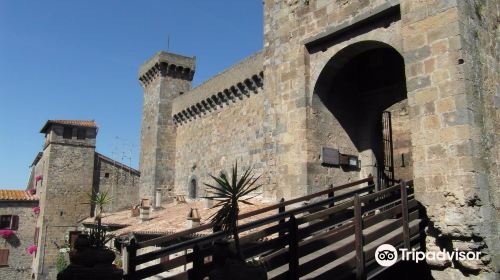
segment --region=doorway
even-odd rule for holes
[[[360,160],[359,170],[355,170],[361,178],[371,174],[376,177],[379,187],[384,187],[390,184],[400,176],[411,177],[410,171],[401,172],[401,168],[409,169],[411,144],[409,122],[404,61],[399,52],[385,43],[374,41],[364,41],[348,46],[340,51],[330,59],[321,72],[315,85],[312,103],[313,116],[317,118],[317,122],[311,122],[314,132],[321,145],[337,148],[340,153],[357,155]],[[401,152],[403,155],[403,163],[399,162]],[[342,170],[347,173],[353,170]]]

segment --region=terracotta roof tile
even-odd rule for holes
[[[92,127],[97,128],[97,123],[93,120],[48,120],[42,128],[40,132],[42,133],[45,132],[48,127],[52,124],[70,125],[74,126],[87,127]]]
[[[7,190],[3,189],[5,190],[0,190],[0,201],[38,201],[38,197],[35,195],[30,194],[28,191],[22,190]]]
[[[150,212],[150,220],[140,223],[139,217],[130,217],[131,210],[127,210],[103,215],[102,222],[105,225],[120,226],[124,227],[113,232],[115,236],[125,235],[129,233],[144,234],[153,234],[166,235],[185,230],[187,229],[187,216],[192,208],[197,208],[201,219],[201,224],[209,223],[209,217],[220,208],[210,209],[205,208],[201,199],[178,204],[174,203],[163,204],[161,210],[153,211]],[[240,204],[240,215],[244,213],[249,212],[271,205],[271,203],[264,203],[256,199],[249,200],[255,205],[250,205]],[[272,215],[276,214],[276,210],[265,213],[244,219],[241,222],[246,223]],[[203,235],[212,233],[212,230],[204,230],[197,234]],[[83,222],[84,224],[93,223],[93,218],[88,218]]]

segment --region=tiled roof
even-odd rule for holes
[[[43,133],[47,130],[50,125],[55,124],[68,125],[84,127],[92,127],[97,128],[97,123],[93,120],[48,120],[42,128],[40,132]]]
[[[150,212],[150,220],[140,223],[139,217],[130,217],[131,210],[127,210],[103,215],[102,222],[103,224],[115,227],[121,226],[124,227],[113,232],[115,236],[125,235],[130,233],[141,234],[151,234],[166,235],[185,230],[187,229],[187,217],[191,208],[197,208],[198,212],[201,217],[201,224],[210,223],[209,219],[212,214],[216,212],[219,208],[211,209],[205,209],[202,200],[196,200],[185,203],[173,203],[163,204],[161,210],[153,211]],[[271,203],[265,203],[255,198],[250,201],[255,205],[240,204],[240,215],[249,212],[271,205]],[[243,224],[278,213],[275,211],[271,211],[241,220]],[[205,230],[197,233],[201,235],[211,234],[212,230]],[[93,223],[93,218],[88,218],[82,223],[86,224]]]
[[[0,190],[0,201],[38,201],[38,197],[29,193],[28,191],[22,190],[8,190],[2,189],[4,190]]]

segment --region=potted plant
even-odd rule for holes
[[[58,274],[58,280],[71,279],[76,274],[80,275],[85,274],[90,275],[95,274],[106,275],[107,279],[121,279],[123,271],[115,268],[112,264],[115,259],[116,255],[106,244],[114,237],[107,233],[106,229],[101,223],[104,206],[110,202],[111,198],[107,192],[100,193],[94,191],[89,197],[89,201],[84,204],[95,205],[97,212],[94,220],[94,224],[90,227],[88,231],[79,235],[74,244],[74,250],[69,251],[70,265]]]
[[[251,168],[247,169],[239,179],[237,161],[232,169],[231,180],[222,174],[217,177],[209,175],[217,184],[215,185],[205,184],[208,188],[212,190],[212,195],[206,198],[218,201],[212,208],[221,207],[211,218],[212,223],[215,231],[221,230],[227,234],[226,239],[233,238],[235,253],[229,253],[228,246],[228,242],[224,242],[217,244],[214,258],[217,268],[209,274],[210,279],[250,279],[254,280],[267,279],[267,274],[264,268],[251,262],[246,263],[239,241],[239,234],[237,226],[237,222],[239,211],[239,202],[251,205],[248,196],[262,186],[256,184],[260,176],[256,178],[253,177]]]

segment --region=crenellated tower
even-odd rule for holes
[[[139,80],[144,90],[141,136],[140,170],[141,172],[139,198],[149,198],[154,201],[154,193],[156,188],[165,188],[174,184],[175,172],[175,150],[176,128],[172,118],[172,101],[178,96],[190,90],[195,70],[195,57],[188,57],[161,51],[156,54],[141,66],[139,72]]]

